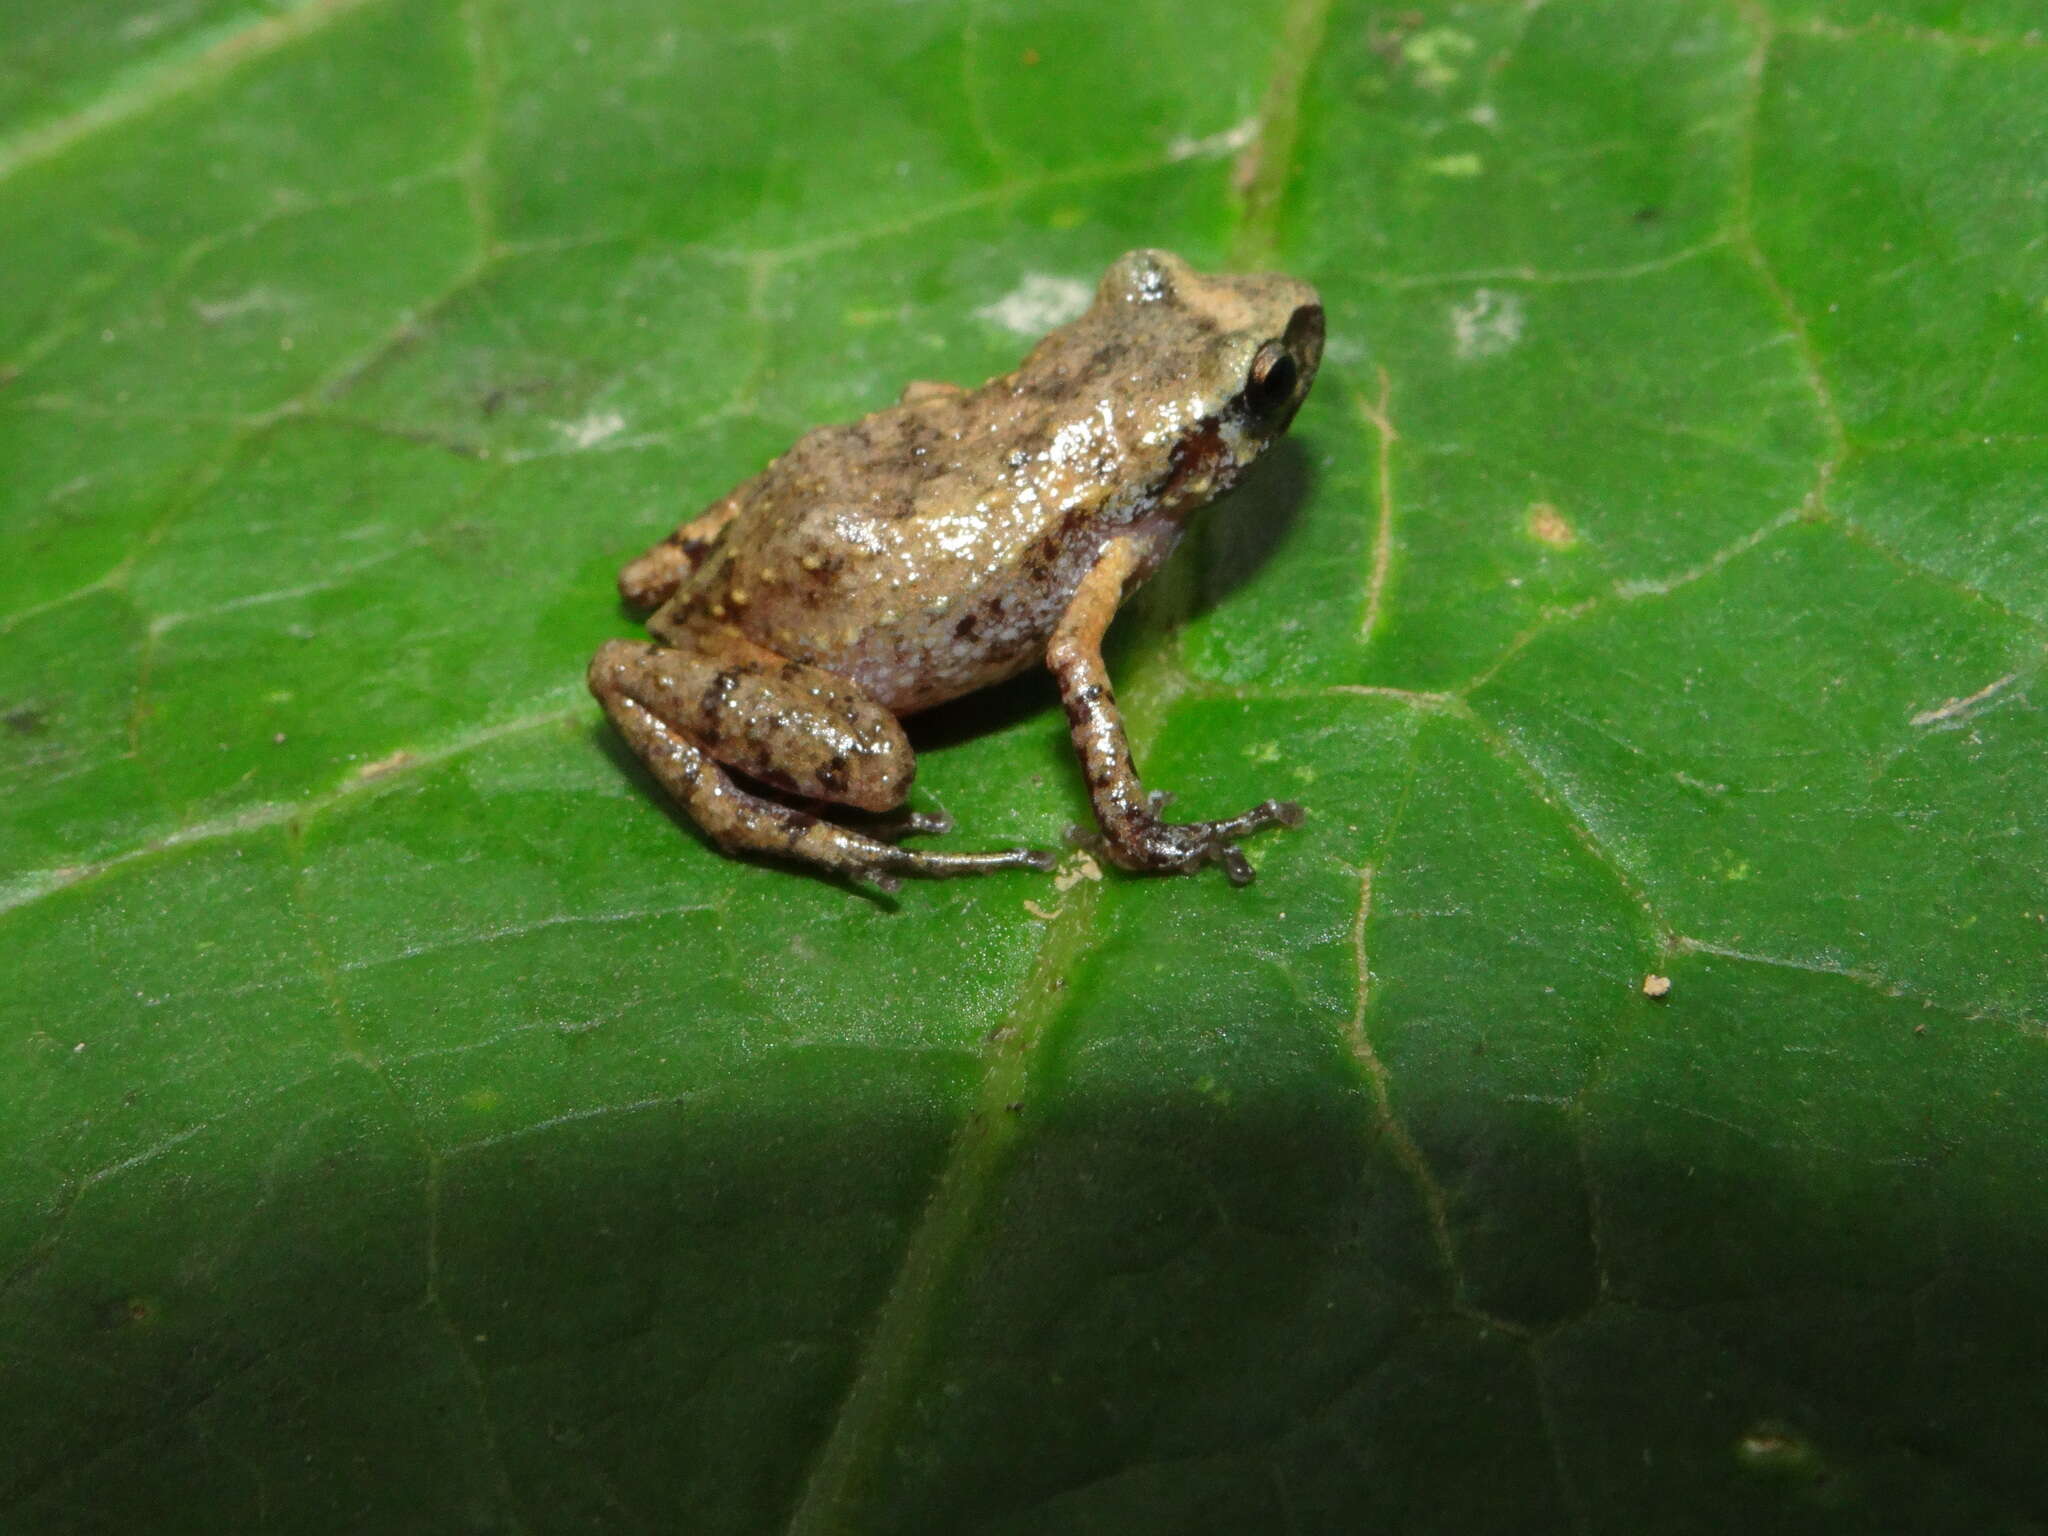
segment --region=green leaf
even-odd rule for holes
[[[0,1043],[0,1522],[10,1530],[1411,1531],[2040,1530],[2047,1521],[2048,719],[2048,53],[2035,0],[1561,0],[1539,5],[803,3],[759,9],[494,0],[90,1],[0,15]],[[1032,309],[1140,243],[1315,280],[1331,312],[1325,375],[1288,445],[1202,525],[1117,627],[1111,657],[1146,775],[1196,817],[1287,794],[1311,820],[1252,844],[1259,882],[1012,876],[870,896],[714,851],[668,810],[582,690],[584,659],[631,626],[611,595],[616,566],[816,423],[873,410],[912,378],[983,379],[1022,354]],[[1050,686],[1034,678],[924,720],[917,803],[952,811],[960,848],[1056,842],[1086,804]]]

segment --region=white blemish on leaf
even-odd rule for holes
[[[1471,36],[1446,27],[1438,27],[1415,33],[1402,44],[1402,55],[1413,71],[1418,84],[1431,91],[1443,91],[1459,77],[1456,62],[1468,58],[1476,51],[1477,43]]]
[[[1036,337],[1077,317],[1088,308],[1092,292],[1090,285],[1075,279],[1056,277],[1040,273],[1030,273],[1025,276],[1020,286],[1000,299],[975,311],[976,317],[992,321],[1017,334]]]
[[[1917,713],[1910,720],[1911,725],[1922,728],[1968,719],[1979,713],[2016,680],[2019,674],[2012,671],[1965,698],[1950,698],[1940,706]]]
[[[1494,356],[1511,349],[1521,338],[1524,322],[1524,305],[1519,295],[1480,287],[1467,302],[1452,305],[1450,317],[1456,355],[1462,361]]]
[[[1484,168],[1482,158],[1476,153],[1465,152],[1437,157],[1423,162],[1423,168],[1428,174],[1457,179],[1467,179],[1479,176]]]
[[[1102,880],[1103,874],[1099,864],[1086,850],[1076,850],[1070,859],[1054,875],[1053,884],[1056,892],[1062,894],[1084,881],[1097,882]]]
[[[253,314],[284,312],[295,307],[294,301],[288,296],[266,287],[258,286],[238,295],[211,302],[195,299],[190,303],[194,313],[204,324],[211,325]]]
[[[557,424],[559,429],[575,449],[589,449],[615,436],[625,428],[625,419],[617,412],[594,412],[577,421]]]
[[[148,40],[160,32],[176,18],[172,9],[139,14],[128,19],[120,26],[117,35],[122,42],[140,42]]]
[[[1170,142],[1166,151],[1168,160],[1176,162],[1194,158],[1208,158],[1242,151],[1257,138],[1259,125],[1257,117],[1249,117],[1229,128],[1200,138],[1180,136]]]

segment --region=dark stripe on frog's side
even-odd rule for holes
[[[1060,527],[1041,534],[1026,547],[1021,562],[1021,569],[1033,582],[1043,582],[1050,576],[1063,548],[1071,520],[1067,520]]]
[[[1171,450],[1167,473],[1154,496],[1155,505],[1169,513],[1175,511],[1183,489],[1188,483],[1216,471],[1226,453],[1217,417],[1205,417],[1193,431],[1175,443]],[[1218,493],[1227,487],[1218,484],[1210,494]]]

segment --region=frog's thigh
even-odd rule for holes
[[[1051,856],[1029,850],[953,854],[906,850],[745,791],[732,781],[684,722],[701,719],[702,702],[681,697],[678,685],[684,675],[702,679],[700,663],[711,664],[713,681],[727,670],[693,652],[615,640],[602,647],[590,667],[589,684],[618,729],[662,785],[713,840],[728,851],[774,853],[891,888],[897,875],[939,877],[1021,868],[1050,869]],[[805,671],[846,686],[811,667]]]
[[[888,886],[893,883],[886,873],[893,849],[816,817],[744,791],[701,749],[628,694],[599,695],[616,727],[666,790],[716,844],[729,852],[771,852]]]
[[[593,692],[609,706],[613,697],[630,697],[717,760],[763,782],[798,795],[878,812],[900,806],[914,777],[914,755],[899,721],[850,681],[816,667],[790,661],[735,636],[707,636],[696,647],[678,648],[624,641],[607,643],[593,661],[589,678]]]

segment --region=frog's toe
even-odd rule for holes
[[[937,835],[951,832],[955,826],[954,818],[942,809],[929,812],[905,812],[891,828],[891,840],[912,835]]]
[[[954,829],[954,819],[946,811],[920,812],[902,809],[861,820],[856,825],[862,834],[892,844],[911,836],[944,834]]]
[[[1209,851],[1209,857],[1223,866],[1224,877],[1233,885],[1249,885],[1259,877],[1253,870],[1251,861],[1235,843],[1219,843]]]

